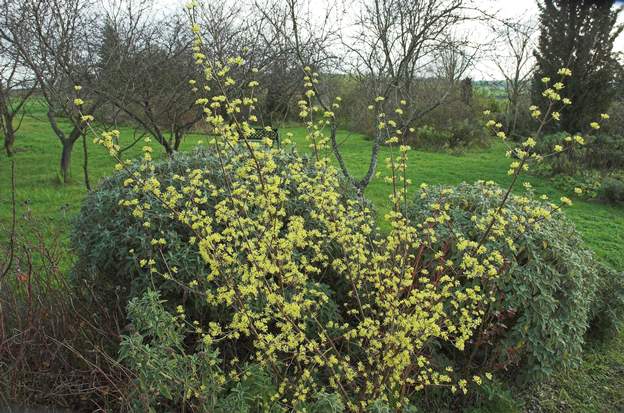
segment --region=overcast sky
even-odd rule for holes
[[[520,16],[533,16],[536,20],[538,13],[537,0],[477,0],[478,2],[493,8],[495,10],[499,10],[504,17],[512,18]],[[616,49],[619,51],[624,51],[624,35],[620,35],[616,43]],[[619,15],[619,22],[624,25],[624,12]],[[624,0],[616,1],[617,7],[624,7]]]
[[[487,10],[492,13],[496,12],[501,19],[511,19],[525,21],[538,21],[538,8],[536,0],[474,0],[482,9]],[[471,76],[476,79],[496,79],[500,78],[494,65],[488,58],[483,58],[472,71]],[[486,28],[478,23],[473,23],[475,36],[488,36],[488,32]],[[624,33],[616,41],[614,47],[616,51],[624,52]],[[624,11],[619,16],[619,23],[624,25]],[[624,0],[622,1],[617,1],[618,5],[616,7],[624,7]],[[504,55],[504,50],[500,52]]]
[[[503,19],[516,19],[524,21],[532,20],[537,21],[538,13],[537,0],[474,0],[481,9],[486,10],[490,13],[497,13]],[[497,70],[491,61],[491,57],[487,58],[483,57],[469,75],[475,79],[484,79],[501,78],[497,74]],[[481,42],[492,37],[492,35],[482,23],[471,23],[472,26],[464,27],[463,30],[469,33],[474,40]],[[182,8],[188,0],[155,0],[159,8],[168,9]],[[624,52],[624,33],[616,41],[614,50]],[[311,0],[311,5],[317,5],[322,9],[327,4],[327,0]],[[619,22],[624,25],[624,12],[619,15]],[[619,7],[624,7],[624,0],[616,1]],[[323,15],[323,11],[319,9],[319,15]],[[503,49],[500,54],[504,54]]]

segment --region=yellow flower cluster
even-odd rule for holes
[[[445,189],[439,198],[430,197],[428,185],[420,186],[420,197],[428,206],[425,218],[413,223],[406,214],[408,180],[405,175],[409,146],[402,144],[403,101],[389,114],[377,113],[378,130],[391,150],[386,162],[392,207],[385,217],[390,229],[385,236],[377,233],[372,212],[358,200],[345,200],[339,172],[324,154],[331,140],[327,136],[342,102],[339,96],[325,105],[316,91],[319,75],[309,67],[303,69],[304,92],[298,103],[299,115],[305,122],[312,160],[293,153],[288,164],[279,163],[285,149],[276,148],[270,139],[251,143],[258,81],[236,77],[237,68],[247,64],[242,57],[229,58],[225,64],[210,65],[202,53],[201,27],[193,24],[195,62],[203,68],[203,79],[189,82],[213,132],[209,147],[218,156],[221,180],[215,181],[213,171],[199,167],[171,177],[178,185],[163,184],[155,174],[151,147],[146,143],[140,165],[122,183],[138,196],[121,202],[148,229],[151,203],[138,200],[146,195],[165,206],[173,218],[193,231],[189,241],[208,268],[193,280],[177,280],[177,268],[159,269],[151,255],[137,257],[140,266],[188,288],[189,292],[201,295],[211,309],[227,309],[228,316],[203,323],[189,319],[200,342],[207,346],[227,345],[231,349],[244,342],[245,356],[224,354],[225,377],[238,378],[245,363],[256,363],[270,371],[278,389],[272,400],[295,410],[320,392],[337,393],[350,411],[363,411],[379,400],[400,411],[413,393],[432,385],[466,393],[470,387],[492,379],[490,372],[483,377],[465,373],[433,360],[430,347],[441,345],[459,352],[471,349],[496,297],[490,286],[510,265],[501,252],[490,247],[492,240],[503,240],[510,251],[518,251],[511,233],[522,233],[550,218],[559,205],[537,206],[526,197],[518,199],[524,214],[513,214],[504,204],[509,194],[490,183],[482,183],[486,195],[500,198],[503,202],[470,217],[482,237],[478,240],[447,236],[453,225],[453,189]],[[558,94],[566,86],[560,81],[543,91],[550,103],[544,114],[534,105],[530,113],[542,123],[538,132],[509,152],[513,181],[534,162],[543,159],[535,150],[544,123],[560,117],[553,105],[569,103]],[[95,140],[117,158],[119,131],[105,132]],[[150,248],[160,253],[170,245],[160,233],[152,238]],[[581,136],[573,136],[553,148],[557,154],[571,145],[585,143]],[[491,118],[486,124],[500,139],[507,139],[501,123]],[[285,205],[292,199],[305,206],[305,212],[292,213]],[[337,304],[327,284],[345,286]],[[327,319],[324,314],[328,306],[336,304],[339,317]],[[176,306],[177,320],[184,320],[187,316],[183,305]],[[368,108],[381,110],[385,98],[381,96]],[[571,75],[568,68],[558,71],[562,77]],[[235,93],[230,90],[236,85],[248,85]],[[195,84],[203,81],[205,96]],[[569,198],[561,197],[561,204],[572,204]],[[192,392],[193,397],[202,398],[200,390]],[[118,158],[120,169],[127,164]]]
[[[297,155],[286,167],[278,168],[277,160],[284,150],[274,147],[269,139],[259,143],[250,142],[255,83],[249,83],[248,96],[232,98],[227,95],[232,65],[245,64],[235,57],[227,65],[211,66],[199,59],[214,96],[199,97],[196,103],[204,108],[205,119],[215,133],[210,145],[218,156],[225,182],[219,184],[211,179],[211,171],[198,168],[173,177],[180,186],[164,186],[156,177],[149,144],[144,146],[142,164],[123,184],[138,194],[145,194],[163,204],[179,222],[190,227],[194,235],[189,240],[210,270],[184,285],[203,296],[210,307],[230,309],[231,318],[203,325],[192,323],[204,344],[246,341],[253,348],[249,360],[227,359],[234,377],[242,362],[253,361],[275,373],[280,381],[274,400],[294,408],[319,392],[337,392],[351,411],[361,411],[378,399],[398,408],[408,403],[408,395],[431,385],[467,392],[469,382],[448,366],[439,366],[431,360],[430,346],[436,341],[464,350],[481,324],[491,295],[478,285],[498,276],[504,265],[502,255],[472,241],[461,240],[459,259],[450,259],[451,251],[438,245],[437,231],[451,222],[448,203],[432,203],[430,216],[422,223],[414,224],[401,212],[409,181],[404,177],[409,147],[400,143],[401,130],[397,129],[397,121],[380,115],[389,144],[396,148],[396,154],[387,160],[390,181],[395,189],[391,199],[395,208],[385,216],[392,228],[386,236],[375,235],[373,214],[357,200],[344,201],[339,173],[322,154],[329,141],[324,131],[335,115],[333,111],[321,109],[313,99],[318,75],[309,68],[304,69],[305,94],[298,103],[301,117],[306,120],[307,136],[315,155],[311,161]],[[340,320],[323,321],[323,308],[333,299],[321,285],[328,273],[348,290],[340,305]],[[136,198],[121,202],[148,228],[150,205]],[[114,157],[118,157],[118,131],[111,131],[96,138]],[[287,199],[294,196],[306,206],[306,215],[289,215],[284,207]],[[153,259],[146,257],[139,264],[175,282],[177,271],[159,272]],[[166,238],[156,236],[150,246],[156,250],[167,248]],[[200,48],[199,30],[194,29],[195,47]],[[338,109],[342,99],[336,97],[330,107]],[[477,375],[470,380],[477,385],[483,381]],[[182,305],[176,310],[181,318],[185,314]],[[394,113],[401,116],[400,106]],[[207,213],[208,204],[215,206]]]
[[[356,201],[342,202],[338,173],[324,157],[314,162],[315,173],[308,173],[304,158],[297,158],[284,170],[277,169],[275,159],[280,150],[264,144],[247,152],[223,152],[223,167],[231,172],[231,179],[221,188],[209,179],[210,171],[195,169],[178,178],[184,185],[179,189],[170,187],[163,191],[158,181],[148,173],[125,182],[135,190],[157,197],[172,211],[180,222],[190,227],[197,236],[193,241],[210,271],[192,282],[193,288],[202,289],[210,306],[231,308],[232,319],[201,330],[204,342],[251,340],[254,350],[253,360],[273,371],[288,366],[291,371],[283,380],[275,399],[294,407],[321,391],[339,392],[351,410],[358,411],[374,400],[383,400],[398,407],[407,402],[405,394],[431,385],[452,387],[467,391],[467,382],[457,380],[452,370],[436,367],[429,358],[428,347],[433,341],[446,342],[462,351],[481,323],[488,297],[479,286],[466,287],[459,280],[497,277],[503,264],[501,254],[464,239],[457,247],[463,251],[459,264],[454,265],[443,249],[436,252],[434,262],[425,262],[424,252],[437,241],[435,228],[449,223],[448,204],[431,206],[431,216],[420,230],[397,211],[388,214],[392,229],[386,237],[374,239],[371,212]],[[322,309],[331,299],[319,284],[327,271],[350,287],[341,308],[346,316],[342,321],[322,322]],[[310,221],[301,216],[286,214],[284,202],[292,185],[296,186],[299,200],[307,205]],[[211,216],[201,207],[210,196],[220,198]],[[143,218],[144,205],[128,202],[137,218]],[[165,238],[151,240],[156,249],[166,245]],[[235,129],[223,128],[225,137]],[[344,348],[360,349],[349,354]],[[310,140],[318,139],[312,131]],[[147,259],[141,265],[151,265]]]

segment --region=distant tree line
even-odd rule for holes
[[[134,127],[134,136],[121,141],[122,151],[134,146],[143,136],[151,136],[169,155],[178,150],[188,132],[198,128],[209,132],[196,98],[205,95],[198,81],[204,77],[195,64],[198,56],[215,64],[240,55],[246,63],[234,74],[240,85],[252,78],[260,84],[257,94],[260,124],[273,125],[298,118],[297,102],[304,91],[304,66],[320,74],[322,81],[314,85],[318,110],[329,111],[336,95],[342,96],[345,110],[337,114],[334,129],[339,126],[368,134],[373,140],[370,170],[358,184],[364,187],[371,178],[383,140],[376,129],[377,113],[392,113],[401,106],[400,125],[408,141],[417,142],[420,136],[433,133],[431,127],[444,129],[448,139],[461,141],[482,132],[477,115],[491,104],[475,98],[475,89],[469,75],[478,61],[491,58],[506,87],[502,120],[509,135],[521,134],[527,121],[531,79],[550,75],[557,67],[569,65],[581,80],[568,88],[576,98],[575,112],[561,128],[578,129],[597,111],[605,111],[622,86],[615,79],[622,67],[612,55],[613,40],[619,34],[612,2],[541,0],[539,48],[535,52],[537,67],[533,63],[535,25],[529,21],[520,22],[501,19],[472,0],[363,0],[331,3],[323,15],[312,11],[313,3],[307,0],[256,0],[203,2],[194,12],[207,43],[195,45],[185,11],[159,12],[150,0],[0,0],[0,114],[6,154],[14,154],[15,136],[29,98],[34,95],[46,102],[49,125],[61,147],[59,168],[64,181],[69,181],[72,149],[86,135],[84,117],[93,117],[105,125]],[[468,22],[479,24],[486,21],[493,36],[478,40],[460,28]],[[340,161],[339,141],[331,143]]]

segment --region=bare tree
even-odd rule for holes
[[[459,82],[473,65],[478,58],[483,46],[470,40],[468,35],[449,34],[448,40],[442,40],[433,55],[437,57],[434,65],[437,77],[439,79],[445,80],[449,84],[453,84]]]
[[[495,65],[498,69],[500,75],[504,76],[507,99],[506,112],[505,116],[506,120],[505,125],[507,133],[511,136],[515,135],[518,125],[521,108],[522,96],[528,94],[534,67],[533,51],[535,47],[534,42],[534,36],[537,30],[537,25],[529,21],[523,22],[515,22],[503,21],[493,30],[498,34],[502,49],[508,51],[502,53],[498,51],[493,59]]]
[[[353,74],[360,85],[368,91],[368,98],[383,97],[379,106],[397,105],[400,101],[409,101],[410,105],[397,126],[405,136],[411,125],[444,103],[453,88],[454,82],[449,82],[433,99],[419,100],[419,88],[431,86],[430,73],[439,51],[443,48],[447,48],[452,39],[451,32],[454,27],[464,21],[475,17],[470,14],[474,11],[469,0],[361,0],[347,4],[350,9],[360,10],[349,33],[341,35],[342,47],[348,52],[339,59],[343,62],[342,71]],[[330,140],[333,152],[345,176],[361,194],[374,176],[377,167],[379,151],[384,139],[384,134],[380,129],[374,137],[368,170],[362,178],[358,179],[351,175],[342,156],[336,137],[337,127],[335,117],[331,126]],[[302,4],[296,0],[286,0],[286,7],[289,12],[291,32],[289,37],[294,45],[300,65],[311,65],[304,53],[306,44],[302,34],[307,34],[306,40],[315,38],[309,34],[319,29],[309,25],[307,31],[302,29],[298,11]],[[323,93],[316,93],[318,104],[326,111],[331,110],[331,105],[323,99]],[[318,36],[326,46],[328,37]],[[320,27],[332,27],[329,23]],[[333,34],[331,30],[320,31]],[[379,111],[386,111],[381,106]]]
[[[14,146],[16,134],[20,127],[25,114],[25,104],[34,92],[36,87],[36,82],[33,78],[31,72],[23,65],[19,55],[16,51],[12,43],[0,38],[0,122],[4,137],[4,145],[7,156],[11,157],[14,153]],[[0,20],[0,24],[4,23]]]
[[[188,83],[198,77],[198,71],[193,59],[191,47],[192,40],[185,19],[180,15],[156,17],[149,1],[132,2],[120,2],[107,11],[105,20],[102,26],[97,71],[102,81],[97,92],[102,96],[139,129],[152,136],[170,154],[178,150],[184,137],[202,117],[201,109],[194,103],[196,99],[191,92],[194,88]]]
[[[253,48],[255,65],[260,69],[259,80],[265,91],[263,104],[268,120],[285,119],[303,91],[302,85],[303,67],[308,65],[318,71],[329,73],[336,64],[337,57],[332,49],[332,45],[336,43],[340,22],[333,11],[336,5],[329,3],[322,14],[317,3],[304,0],[254,0],[254,12],[249,31],[257,34]]]
[[[60,169],[64,183],[70,180],[71,155],[75,143],[82,135],[86,126],[81,116],[92,114],[103,102],[93,94],[95,80],[92,65],[94,59],[93,50],[89,45],[89,31],[93,24],[94,15],[87,0],[5,0],[3,4],[3,24],[0,30],[1,39],[12,44],[27,68],[33,73],[38,85],[38,89],[48,106],[47,117],[52,129],[62,146]],[[82,89],[81,94],[84,104],[76,104],[74,86],[81,85]],[[68,121],[69,128],[59,121],[59,117]]]

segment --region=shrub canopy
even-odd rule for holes
[[[554,212],[552,217],[544,219],[535,216],[535,211],[551,209],[548,203],[521,196],[512,195],[500,213],[501,224],[483,244],[489,249],[500,251],[507,259],[506,270],[491,284],[482,287],[492,289],[497,301],[492,303],[483,327],[473,344],[475,353],[472,362],[495,369],[507,369],[516,375],[519,367],[525,378],[535,379],[551,372],[557,367],[569,367],[579,361],[587,330],[593,320],[601,319],[611,325],[622,308],[622,275],[608,270],[598,262],[588,249],[573,225],[562,212]],[[448,213],[454,224],[439,234],[439,246],[448,245],[450,240],[457,237],[478,240],[484,231],[482,217],[499,204],[505,191],[492,183],[479,182],[475,184],[462,184],[456,187],[436,187],[424,190],[414,203],[410,215],[417,223],[427,219],[430,204],[436,203],[449,205]],[[614,305],[608,315],[604,306],[605,294],[612,297],[609,301]],[[463,357],[458,357],[459,365],[468,361]]]

